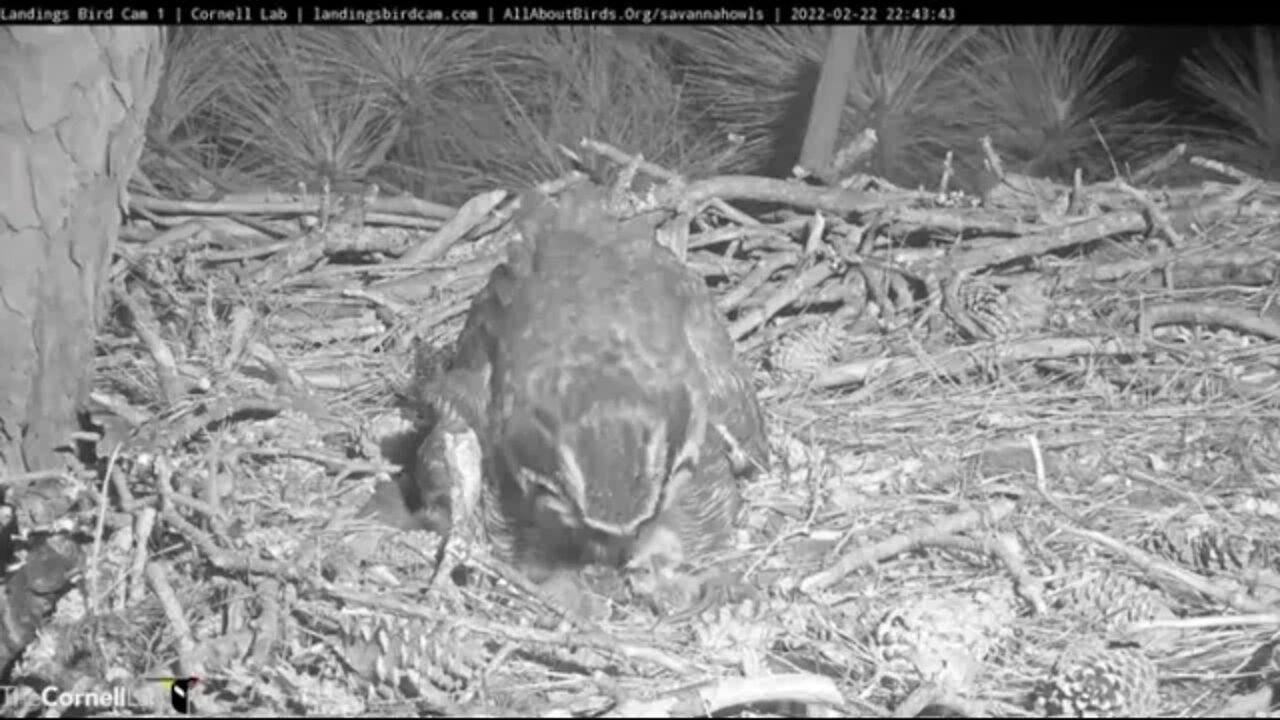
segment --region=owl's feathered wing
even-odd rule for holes
[[[702,280],[653,238],[653,227],[643,218],[621,223],[605,211],[603,192],[589,185],[564,195],[555,203],[530,195],[518,224],[522,237],[473,302],[450,371],[463,414],[480,436],[485,458],[484,518],[491,540],[503,554],[531,563],[582,562],[622,563],[642,549],[634,545],[654,523],[665,523],[678,535],[683,552],[694,555],[725,544],[741,499],[729,442],[738,445],[760,467],[768,461],[763,422],[749,379],[737,362],[730,338]]]

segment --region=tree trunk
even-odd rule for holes
[[[0,251],[4,254],[0,266],[0,474],[58,468],[58,450],[69,445],[68,434],[76,428],[76,413],[89,386],[94,338],[103,305],[106,275],[120,223],[127,183],[140,157],[148,114],[159,83],[162,60],[160,29],[152,27],[0,27]]]
[[[854,49],[861,33],[865,33],[865,28],[858,26],[832,26],[811,108],[808,124],[799,161],[800,166],[826,180],[831,181],[827,176],[835,153],[840,123],[848,93],[853,71]]]

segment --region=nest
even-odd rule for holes
[[[979,199],[940,191],[905,190],[859,175],[820,185],[752,177],[687,180],[596,141],[583,150],[619,163],[614,192],[637,207],[668,213],[657,237],[707,278],[742,354],[754,368],[770,422],[776,471],[746,489],[749,506],[733,559],[748,568],[729,602],[662,622],[621,611],[591,627],[561,615],[475,555],[450,556],[434,533],[400,531],[359,516],[396,475],[419,431],[402,401],[412,358],[446,358],[470,300],[502,255],[516,196],[494,190],[455,209],[367,190],[188,201],[135,192],[111,277],[113,312],[99,339],[90,441],[98,454],[81,475],[51,477],[71,506],[35,528],[66,536],[71,525],[93,539],[84,580],[30,605],[29,622],[54,609],[13,669],[13,678],[57,678],[66,688],[123,681],[136,701],[162,707],[174,685],[132,679],[200,677],[190,693],[201,712],[508,715],[682,715],[743,710],[857,714],[1198,714],[1266,710],[1274,675],[1280,425],[1276,403],[1280,317],[1270,305],[1280,257],[1278,188],[1197,157],[1235,182],[1164,190],[1152,184],[1186,147],[1123,180],[1066,187],[1004,173],[988,147],[997,183]],[[34,518],[41,497],[14,492],[9,502]],[[24,569],[33,588],[49,573],[33,553]]]

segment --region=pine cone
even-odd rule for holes
[[[1067,648],[1053,666],[1050,677],[1036,689],[1034,705],[1051,716],[1084,717],[1139,717],[1153,714],[1158,704],[1156,666],[1137,649],[1129,647],[1109,647],[1095,640],[1083,640]]]

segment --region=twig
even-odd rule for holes
[[[1145,193],[1120,180],[1113,181],[1113,185],[1125,192],[1142,204],[1150,217],[1152,225],[1162,232],[1173,248],[1177,248],[1185,245],[1185,240],[1182,236],[1172,225],[1168,217],[1160,207]]]
[[[257,602],[261,609],[254,623],[254,636],[251,653],[254,658],[260,661],[267,661],[273,648],[286,630],[284,612],[280,600],[283,588],[279,579],[268,577],[261,577],[255,584]]]
[[[859,568],[902,553],[919,546],[983,525],[993,525],[1014,511],[1015,505],[1012,501],[998,500],[983,510],[973,510],[957,514],[941,520],[937,524],[900,534],[859,550],[841,559],[829,569],[810,575],[800,583],[800,591],[809,595],[827,589]]]
[[[1033,456],[1036,484],[1036,488],[1042,499],[1058,512],[1065,518],[1074,523],[1083,527],[1087,524],[1082,517],[1060,503],[1049,488],[1044,458],[1038,438],[1034,434],[1025,437]]]
[[[182,422],[160,433],[168,445],[174,446],[193,437],[209,426],[229,419],[238,415],[253,413],[268,415],[275,415],[289,409],[288,405],[278,401],[253,398],[234,400],[223,398],[214,401],[205,406],[202,411],[188,417]]]
[[[1192,165],[1215,171],[1221,174],[1236,180],[1243,184],[1254,183],[1259,182],[1257,178],[1250,174],[1231,165],[1220,161],[1198,156],[1193,156],[1189,161]]]
[[[764,286],[775,273],[784,268],[799,263],[799,257],[793,254],[778,253],[759,261],[754,269],[731,289],[719,298],[717,304],[721,311],[726,313],[737,308],[759,289]]]
[[[90,391],[89,398],[92,404],[113,415],[123,420],[132,427],[137,427],[142,425],[150,419],[150,415],[143,411],[133,407],[125,399],[99,391]]]
[[[298,448],[277,448],[254,446],[245,446],[244,450],[250,455],[266,458],[296,458],[310,461],[323,466],[328,472],[337,473],[339,480],[356,475],[398,471],[399,467],[381,463],[350,459],[335,454]]]
[[[632,156],[625,152],[606,143],[594,140],[583,139],[581,144],[584,148],[597,153],[621,165],[626,165],[631,162]],[[749,226],[755,226],[761,224],[756,219],[746,214],[719,198],[713,198],[710,205],[723,214],[730,220],[740,225]],[[683,178],[677,174],[650,162],[645,161],[638,164],[638,169],[653,177],[678,186],[684,184]],[[701,203],[690,203],[696,205]]]
[[[405,253],[401,258],[402,262],[420,263],[433,261],[441,257],[459,240],[474,230],[504,201],[508,199],[508,192],[501,190],[496,190],[477,195],[469,200],[441,227],[428,240]]]
[[[100,612],[97,604],[101,597],[99,593],[98,580],[101,568],[99,562],[101,557],[102,541],[105,534],[106,518],[109,502],[107,488],[119,457],[121,448],[118,444],[110,454],[106,470],[102,477],[98,500],[99,504],[92,549],[88,565],[89,607],[90,611],[96,613]]]
[[[250,335],[256,323],[256,316],[251,308],[241,304],[232,311],[230,326],[230,337],[228,343],[228,350],[219,363],[219,370],[224,373],[228,373],[239,364],[245,353],[250,339]]]
[[[1137,341],[1106,337],[1067,338],[1061,337],[1006,343],[981,343],[947,350],[929,357],[927,363],[918,358],[898,357],[861,360],[832,367],[821,372],[811,381],[814,388],[832,388],[855,383],[864,383],[875,377],[907,378],[923,372],[933,372],[958,375],[974,371],[985,362],[1019,362],[1066,357],[1115,354],[1136,354],[1145,351],[1145,345]]]
[[[290,563],[262,560],[254,552],[236,553],[224,549],[218,546],[211,536],[200,530],[171,509],[165,509],[160,513],[163,520],[190,541],[213,566],[224,572],[237,572],[254,575],[277,576],[296,583],[310,583],[309,577],[302,573],[301,569]]]
[[[1103,214],[1097,217],[1049,228],[1014,239],[1002,239],[998,242],[983,243],[979,249],[958,251],[949,257],[947,264],[952,271],[974,270],[1007,263],[1024,258],[1037,256],[1120,234],[1142,232],[1149,226],[1144,214],[1136,210],[1122,210]],[[974,240],[966,245],[977,245],[981,240]]]
[[[1163,325],[1187,323],[1223,327],[1253,334],[1271,341],[1280,340],[1280,322],[1256,317],[1244,309],[1228,308],[1206,303],[1169,303],[1148,307],[1140,317],[1139,333],[1144,337],[1148,337],[1151,329]]]
[[[150,505],[142,508],[135,512],[134,545],[134,555],[129,574],[128,601],[130,606],[136,606],[144,600],[147,586],[147,577],[146,573],[149,556],[149,541],[158,516],[156,509]]]
[[[268,215],[284,215],[288,216],[319,215],[321,208],[321,200],[298,201],[239,199],[216,201],[172,200],[135,195],[130,197],[131,210],[167,215],[214,215],[218,216],[239,215],[253,216]],[[382,220],[376,215],[385,214],[407,214],[430,220],[442,220],[454,216],[456,212],[453,208],[407,196],[393,197],[380,197],[372,205],[373,212],[366,217],[367,222],[376,223]]]
[[[270,372],[274,381],[300,406],[298,407],[314,417],[324,417],[322,406],[316,401],[310,385],[303,376],[282,360],[270,346],[260,342],[252,342],[248,347],[249,354]]]
[[[51,480],[68,478],[68,472],[59,470],[48,470],[44,471],[37,471],[13,475],[0,476],[0,488],[13,487],[18,487],[23,485]]]
[[[203,256],[203,261],[213,263],[236,263],[274,255],[290,248],[295,241],[289,240],[232,250],[207,252]]]
[[[150,588],[156,596],[164,611],[167,620],[177,641],[179,667],[182,674],[190,676],[205,676],[204,667],[191,628],[187,623],[185,613],[168,580],[168,564],[153,560],[147,565],[146,574]]]
[[[806,256],[812,258],[817,256],[821,248],[826,229],[826,222],[825,218],[821,212],[815,212],[812,217],[804,247],[804,252]]]
[[[1032,576],[1026,565],[1019,543],[1013,536],[1006,534],[998,534],[991,538],[977,539],[954,535],[930,539],[922,541],[921,545],[957,549],[994,556],[1001,561],[1013,578],[1016,590],[1029,603],[1036,615],[1045,615],[1048,611],[1048,606],[1043,597],[1042,582]]]
[[[1249,613],[1267,613],[1271,608],[1266,604],[1249,598],[1238,584],[1219,578],[1212,580],[1190,572],[1102,533],[1066,525],[1065,530],[1071,534],[1107,548],[1123,556],[1146,572],[1173,580],[1192,590],[1215,600]]]
[[[410,314],[411,310],[410,306],[374,292],[358,289],[349,289],[342,292],[342,297],[363,300],[376,308],[388,311],[395,317],[402,317]]]
[[[162,401],[166,407],[171,407],[184,395],[183,386],[178,375],[177,364],[171,351],[160,334],[158,327],[148,305],[132,298],[121,280],[113,285],[113,295],[126,309],[129,313],[135,333],[147,349],[154,363],[159,383]]]
[[[163,251],[171,245],[175,245],[196,235],[206,228],[204,223],[199,221],[189,221],[163,231],[144,244],[133,258],[135,261],[143,254]]]
[[[1163,155],[1131,174],[1130,181],[1135,184],[1140,184],[1171,167],[1186,154],[1188,147],[1186,143],[1180,143]]]
[[[837,214],[863,214],[891,207],[899,203],[930,197],[925,193],[906,191],[895,194],[875,194],[841,189],[810,186],[805,184],[752,176],[722,176],[690,183],[676,191],[668,191],[660,200],[684,208],[695,207],[712,198],[778,203],[811,210],[821,210]]]
[[[793,674],[730,678],[687,690],[671,697],[645,701],[625,701],[603,716],[608,717],[709,717],[734,708],[790,702],[844,709],[847,704],[841,692],[831,679],[818,675],[797,673]]]
[[[1199,630],[1227,627],[1272,626],[1280,627],[1280,613],[1271,612],[1242,615],[1221,615],[1148,621],[1130,624],[1127,630],[1135,632],[1164,629]]]
[[[836,273],[829,263],[818,263],[796,276],[765,301],[763,307],[747,313],[732,324],[729,329],[732,338],[738,341],[758,328],[787,306],[795,302]]]

